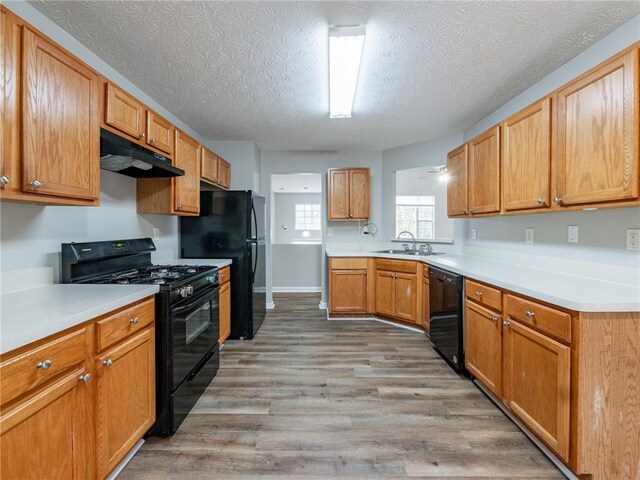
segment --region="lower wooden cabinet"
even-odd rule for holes
[[[395,277],[395,312],[394,316],[399,319],[414,323],[418,323],[417,312],[417,293],[418,287],[416,274],[397,273]]]
[[[502,395],[502,316],[471,301],[467,301],[465,307],[465,360],[467,369],[490,390],[499,397]]]
[[[155,329],[151,327],[119,344],[98,358],[96,363],[97,379],[97,425],[98,477],[103,479],[113,470],[135,444],[148,430],[155,420],[155,365],[154,361],[155,339]]]
[[[220,331],[218,344],[222,345],[230,335],[231,329],[231,284],[227,282],[221,286],[219,293],[219,325]]]
[[[379,271],[376,274],[376,313],[387,316],[395,316],[395,290],[394,286],[395,278],[395,272]]]
[[[337,313],[367,313],[367,269],[354,269],[352,270],[331,270],[330,277],[330,295],[331,311]]]
[[[429,334],[430,328],[430,293],[429,286],[430,286],[428,274],[428,270],[429,269],[425,268],[425,273],[422,280],[422,302],[421,323],[424,330]]]
[[[570,398],[571,371],[570,369],[571,351],[569,347],[512,320],[507,320],[504,332],[504,401],[507,407],[535,434],[564,461],[568,461],[569,451]]]
[[[2,412],[0,423],[0,460],[2,467],[2,478],[7,480],[42,479],[74,479],[83,480],[90,477],[87,460],[91,455],[91,432],[92,418],[88,417],[87,403],[90,396],[89,385],[81,380],[87,373],[81,368],[72,371],[40,391],[39,393],[6,412]]]

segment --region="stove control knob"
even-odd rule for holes
[[[216,283],[216,277],[215,275],[211,275],[206,278],[207,282],[212,284]]]
[[[184,298],[185,298],[189,295],[187,287],[182,287],[179,291],[180,296]]]
[[[189,285],[188,288],[189,295],[192,295],[194,293],[194,289],[192,285]]]

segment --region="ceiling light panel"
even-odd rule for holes
[[[330,118],[347,118],[351,117],[361,60],[365,36],[365,26],[350,26],[348,27],[330,27],[329,32],[329,64]]]

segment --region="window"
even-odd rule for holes
[[[418,239],[431,239],[435,238],[435,196],[396,196],[396,238],[401,231],[409,231]]]
[[[308,231],[312,230],[321,231],[321,224],[320,220],[321,216],[320,208],[320,204],[295,204],[295,230],[304,230]]]

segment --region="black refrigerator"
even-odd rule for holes
[[[252,339],[266,316],[266,264],[265,259],[266,215],[265,198],[257,195],[251,191],[201,191],[200,215],[196,217],[180,217],[180,248],[182,258],[212,258],[231,259],[231,339]]]

